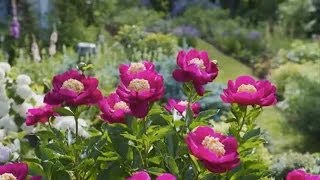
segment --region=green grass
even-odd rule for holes
[[[303,142],[310,140],[316,142],[309,138],[302,135],[289,126],[284,115],[277,108],[273,107],[266,107],[262,113],[257,119],[257,123],[262,129],[270,140],[270,144],[269,146],[272,153],[278,153],[290,150],[289,149],[301,151],[305,151],[306,149],[310,149],[311,152],[312,149],[304,147]],[[196,47],[197,49],[206,50],[211,58],[218,60],[219,68],[219,74],[215,82],[227,83],[228,80],[232,80],[240,75],[247,74],[252,75],[252,71],[250,68],[233,58],[224,54],[210,44],[202,40],[198,39]]]

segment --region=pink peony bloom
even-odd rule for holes
[[[130,109],[127,103],[121,100],[117,94],[115,93],[113,93],[106,97],[99,102],[99,107],[102,113],[103,113],[101,116],[102,118],[110,123],[125,123],[125,117],[126,115],[131,113]]]
[[[165,109],[170,112],[171,112],[175,109],[176,110],[182,115],[186,110],[188,106],[188,102],[186,101],[179,100],[175,99],[169,99],[167,104],[165,105]],[[192,103],[190,107],[196,117],[199,114],[200,110],[200,103],[196,102],[194,103]]]
[[[119,67],[120,76],[125,75],[131,74],[135,74],[144,71],[155,71],[155,67],[153,63],[148,61],[145,61],[136,63],[133,62],[129,64],[121,64]]]
[[[62,74],[56,75],[53,79],[52,83],[54,88],[48,93],[45,95],[44,102],[51,105],[55,105],[64,104],[70,106],[82,105],[93,104],[97,103],[98,101],[102,99],[102,95],[100,91],[97,87],[98,87],[98,80],[92,77],[88,77],[82,74],[75,70],[70,70]]]
[[[127,180],[151,180],[151,178],[147,172],[143,171],[139,171],[134,173],[133,173],[131,177],[127,178]]]
[[[222,173],[230,170],[238,166],[240,162],[239,155],[237,151],[238,145],[237,140],[233,137],[228,137],[214,131],[211,127],[205,126],[199,126],[194,131],[189,133],[186,138],[186,142],[191,153],[200,160],[202,161],[206,168],[212,172],[217,173]]]
[[[277,101],[275,94],[276,92],[276,87],[266,80],[256,80],[249,76],[239,76],[234,82],[230,80],[228,82],[228,88],[224,90],[224,94],[221,95],[221,99],[226,103],[237,103],[241,105],[252,105],[269,106],[275,104]]]
[[[145,69],[142,67],[148,68],[150,64],[148,66],[141,63],[139,65],[135,64],[134,67],[130,68],[134,64],[132,63],[128,69],[128,71],[131,69],[137,69],[135,70],[131,70],[133,72],[128,72],[124,72],[124,66],[119,66],[123,68],[120,71],[120,76],[121,80],[116,92],[122,100],[129,104],[132,113],[135,117],[142,118],[146,116],[149,110],[149,104],[158,100],[163,96],[164,92],[164,86],[163,77],[151,68]],[[146,63],[148,62],[143,62]]]
[[[26,120],[26,124],[27,126],[31,126],[37,124],[38,122],[43,123],[44,123],[48,122],[49,118],[55,115],[57,115],[58,114],[54,112],[54,108],[57,106],[53,106],[46,104],[45,106],[36,108],[28,109]]]
[[[314,175],[307,173],[303,170],[299,169],[295,170],[294,170],[288,173],[286,177],[286,180],[320,180],[320,175]]]
[[[177,63],[179,67],[179,69],[174,70],[173,75],[174,79],[180,82],[192,82],[198,94],[198,95],[203,96],[205,91],[203,85],[213,81],[217,76],[218,74],[218,69],[217,64],[209,59],[208,54],[206,51],[197,51],[196,49],[192,49],[187,52],[183,51],[179,51],[177,58]]]
[[[0,179],[10,179],[25,180],[28,174],[28,168],[27,164],[23,163],[15,163],[13,164],[9,164],[1,165],[0,168]]]
[[[157,177],[156,180],[177,180],[177,178],[173,175],[169,173],[163,173]]]

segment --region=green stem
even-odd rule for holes
[[[75,121],[76,130],[75,135],[76,135],[75,148],[75,165],[78,165],[79,158],[78,145],[79,140],[78,129],[78,115],[74,115]],[[79,173],[77,170],[75,172],[76,180],[80,180]]]
[[[239,136],[240,138],[240,133],[245,123],[246,119],[247,111],[247,107],[245,107],[245,109],[244,116],[243,116],[241,124],[238,132],[239,132]]]

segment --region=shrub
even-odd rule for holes
[[[285,65],[283,65],[274,72],[273,77],[277,85],[279,94],[284,97],[284,102],[280,103],[283,110],[287,115],[291,125],[295,127],[296,129],[306,133],[312,135],[319,137],[320,128],[319,124],[319,119],[320,113],[318,110],[320,107],[320,103],[319,99],[320,95],[320,90],[319,88],[320,82],[318,77],[320,76],[319,67],[319,62],[315,63],[309,62],[304,64],[294,64],[290,63]]]

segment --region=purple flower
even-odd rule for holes
[[[14,17],[11,23],[10,28],[10,32],[11,36],[12,36],[16,39],[18,39],[20,36],[20,25],[18,21],[17,17]]]
[[[23,163],[12,163],[14,164],[9,164],[1,165],[0,168],[0,179],[9,179],[25,180],[28,174],[28,168],[27,164]]]
[[[214,131],[211,127],[205,126],[201,126],[196,128],[193,132],[189,133],[186,138],[186,142],[191,153],[200,160],[201,160],[206,168],[212,172],[217,173],[222,173],[230,170],[238,166],[240,162],[239,155],[237,151],[238,145],[237,140],[233,137],[228,137]]]
[[[314,175],[307,173],[303,170],[299,169],[295,170],[294,170],[288,173],[286,177],[286,180],[320,180],[320,175]]]
[[[230,80],[228,81],[228,85],[227,89],[224,89],[224,94],[221,95],[221,99],[226,103],[236,103],[242,105],[252,105],[269,106],[275,104],[277,101],[275,94],[276,92],[276,87],[266,80],[258,80],[258,81],[249,76],[245,75],[246,76],[239,76],[234,82]]]
[[[45,106],[36,108],[28,109],[26,120],[26,125],[29,126],[37,124],[38,122],[43,123],[44,123],[48,122],[49,118],[57,114],[57,113],[54,112],[54,108],[58,106],[54,106],[46,104]]]
[[[208,54],[206,51],[197,51],[196,49],[192,49],[188,52],[182,51],[179,52],[177,58],[177,63],[179,67],[179,69],[174,70],[173,75],[174,79],[180,82],[192,82],[198,94],[198,95],[203,96],[205,91],[203,85],[213,81],[217,76],[218,74],[218,69],[217,64],[209,59]]]
[[[51,105],[55,105],[64,104],[70,106],[83,105],[94,104],[98,102],[98,101],[102,99],[102,95],[100,91],[97,87],[98,87],[98,80],[92,77],[88,77],[82,74],[75,70],[70,70],[62,74],[56,75],[53,79],[52,83],[54,88],[48,93],[45,95],[44,102]]]
[[[258,31],[250,31],[247,36],[248,39],[253,40],[259,40],[261,37],[261,33]]]
[[[113,93],[106,97],[99,102],[99,106],[102,113],[103,113],[101,116],[102,118],[110,123],[125,123],[125,117],[126,115],[131,113],[130,109],[127,103],[121,100],[117,94],[115,93]]]
[[[176,110],[182,115],[186,110],[188,106],[188,102],[186,101],[174,99],[169,99],[167,104],[165,105],[165,109],[170,112],[171,112],[175,109]],[[192,112],[193,110],[194,116],[197,116],[199,114],[200,110],[200,103],[196,102],[190,105]]]
[[[164,86],[163,77],[154,70],[154,65],[149,62],[144,62],[142,63],[131,63],[131,66],[125,65],[121,65],[119,69],[120,73],[120,77],[121,81],[116,91],[120,98],[127,103],[128,103],[132,113],[135,117],[142,118],[146,116],[149,110],[149,104],[158,100],[163,96],[164,92]]]
[[[127,180],[151,180],[151,178],[147,172],[143,171],[139,171],[134,173],[133,173],[131,177],[127,178]]]

